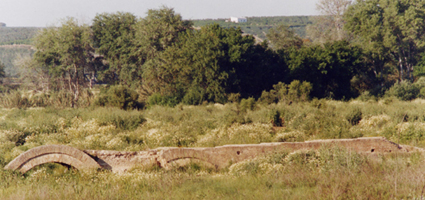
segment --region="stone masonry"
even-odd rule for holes
[[[301,142],[286,142],[236,145],[227,145],[215,147],[199,148],[187,148],[167,147],[144,151],[133,152],[129,152],[102,150],[80,150],[72,147],[61,145],[49,145],[37,147],[29,150],[23,153],[8,164],[4,169],[13,170],[19,170],[24,173],[36,166],[46,163],[59,163],[74,167],[80,170],[100,168],[110,170],[114,172],[122,172],[133,168],[151,166],[159,166],[167,169],[171,167],[176,161],[188,159],[193,159],[207,163],[217,169],[221,169],[238,162],[258,156],[281,151],[294,151],[304,149],[318,149],[323,146],[328,147],[337,146],[346,148],[359,153],[376,154],[406,153],[423,150],[415,147],[399,145],[389,141],[381,137],[364,137],[366,138],[348,139],[320,140]]]

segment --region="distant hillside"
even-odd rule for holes
[[[17,74],[17,70],[14,65],[15,58],[16,59],[20,57],[32,56],[35,51],[34,50],[30,45],[0,45],[0,62],[4,63],[5,65],[5,69],[7,76],[16,76]]]
[[[241,27],[244,33],[249,34],[255,35],[262,39],[265,39],[269,29],[279,25],[285,25],[289,26],[301,37],[306,37],[306,26],[313,23],[314,16],[280,16],[276,17],[247,17],[248,22],[244,23],[239,23],[227,22],[225,21],[229,19],[214,19],[192,20],[195,27],[206,26],[204,25],[216,23],[223,27]]]
[[[312,24],[313,16],[279,16],[275,17],[247,17],[248,22],[244,23],[240,23],[226,22],[227,19],[214,19],[192,20],[195,27],[206,26],[204,25],[216,23],[223,27],[241,27],[244,33],[249,34],[256,35],[258,38],[265,39],[269,29],[281,24],[290,26],[300,37],[306,37],[306,32],[305,28],[308,24]],[[41,28],[29,27],[6,27],[5,24],[1,22],[0,24],[4,24],[4,26],[0,26],[0,45],[21,44],[30,44],[32,39]]]
[[[5,23],[4,26],[0,26],[0,62],[5,63],[5,70],[7,76],[17,76],[17,70],[14,64],[15,59],[20,57],[31,56],[35,52],[30,45],[32,39],[37,33],[41,28],[27,27],[5,27]]]
[[[1,27],[0,25],[0,45],[21,44],[30,44],[32,39],[35,35],[41,28],[27,27]]]

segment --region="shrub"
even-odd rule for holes
[[[318,154],[320,158],[320,164],[319,164],[321,172],[331,172],[343,168],[350,170],[352,172],[358,171],[361,166],[367,161],[367,157],[356,152],[353,152],[345,148],[335,147],[331,147],[323,146],[318,150]]]
[[[366,92],[361,93],[361,95],[357,98],[358,100],[366,102],[367,101],[371,100],[376,101],[377,99],[376,97],[372,95],[369,91],[364,91]]]
[[[166,106],[173,107],[177,105],[180,101],[180,98],[179,98],[175,96],[164,96],[158,93],[155,93],[148,97],[147,101],[147,105],[150,107],[154,106],[155,105]]]
[[[412,100],[418,97],[420,92],[420,84],[414,84],[408,81],[401,81],[403,82],[398,82],[393,85],[385,94],[385,95],[390,97],[391,96],[395,97],[401,100],[407,101],[408,100]]]
[[[304,81],[302,83],[298,80],[293,80],[288,87],[288,96],[289,100],[294,101],[305,101],[309,100],[309,96],[312,89],[312,87],[311,83]]]
[[[421,98],[425,98],[425,87],[423,88],[421,88],[419,94],[420,99]]]
[[[226,126],[230,126],[235,123],[242,124],[250,123],[253,121],[248,117],[247,117],[245,112],[238,112],[237,110],[227,109],[226,109],[223,116],[222,117],[221,122]]]
[[[288,156],[289,152],[285,151],[279,151],[263,156],[259,156],[255,158],[246,160],[233,164],[229,168],[229,173],[233,175],[238,176],[250,174],[256,175],[257,174],[275,174],[281,172],[283,172],[285,163],[285,158]]]
[[[246,112],[248,110],[252,110],[250,111],[254,110],[256,102],[254,98],[251,97],[247,99],[242,99],[240,103],[240,109],[242,112]]]
[[[235,103],[235,102],[239,102],[241,96],[240,93],[232,93],[228,94],[228,98],[227,96],[228,101]]]
[[[320,100],[316,98],[314,98],[310,103],[311,106],[319,109],[321,108],[325,108],[326,106],[326,100],[324,99],[320,99]]]
[[[50,96],[50,100],[51,100],[49,104],[55,107],[64,108],[68,107],[72,107],[73,103],[73,94],[65,90],[61,90],[57,92],[51,92]]]
[[[280,113],[278,110],[273,109],[269,111],[268,116],[270,120],[274,127],[275,126],[279,127],[283,126],[283,125]]]
[[[279,102],[294,102],[305,101],[309,100],[309,96],[312,89],[312,87],[311,83],[307,82],[301,82],[298,80],[294,80],[288,85],[281,82],[277,84],[273,85],[273,89],[268,92],[267,91],[263,91],[263,92],[259,100],[259,101],[263,103],[268,104]]]
[[[196,86],[195,88],[191,88],[185,95],[183,98],[182,102],[185,104],[192,105],[198,105],[203,104],[201,103],[205,101],[204,95],[205,96],[204,92],[198,88]]]
[[[43,92],[42,93],[34,94],[31,99],[32,103],[33,106],[36,107],[45,107],[50,105],[50,99],[49,95]]]
[[[270,90],[269,92],[265,91],[262,92],[261,96],[258,101],[264,104],[268,104],[277,103],[278,101],[278,99],[276,95],[276,91],[274,90]]]
[[[290,131],[292,132],[288,132],[280,133],[276,134],[274,141],[277,142],[300,142],[305,140],[305,134],[303,132],[299,131]]]
[[[19,91],[11,91],[10,93],[6,93],[1,95],[0,100],[1,98],[1,103],[2,107],[9,108],[26,108],[31,106],[30,103],[29,99],[25,96]]]
[[[359,107],[355,107],[351,109],[350,109],[348,113],[347,113],[345,117],[349,123],[350,122],[353,125],[357,125],[360,121],[362,118],[362,112],[360,108]]]
[[[310,165],[315,168],[318,167],[320,160],[320,155],[317,151],[313,150],[309,150],[303,149],[302,150],[298,150],[290,153],[285,157],[284,162],[294,165]]]
[[[107,90],[103,90],[95,102],[95,105],[101,106],[105,106],[118,107],[118,108],[127,110],[132,109],[138,109],[143,108],[143,104],[142,103],[138,101],[139,96],[136,91],[132,90],[121,85],[116,85],[118,86],[112,86]]]

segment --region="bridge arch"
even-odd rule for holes
[[[6,164],[5,169],[10,170],[20,170],[23,174],[36,166],[47,163],[57,163],[64,164],[75,167],[80,170],[85,169],[91,169],[100,168],[100,165],[92,158],[88,155],[82,151],[75,148],[63,145],[47,145],[33,148],[23,153],[19,156],[13,160],[7,165]]]
[[[168,148],[169,149],[164,149],[161,153],[159,161],[161,166],[162,167],[166,168],[170,168],[173,162],[176,161],[184,159],[193,159],[207,163],[213,166],[217,169],[221,167],[220,166],[217,162],[215,162],[214,156],[207,152],[205,152],[203,148]]]
[[[200,158],[196,157],[177,157],[173,159],[167,161],[165,166],[163,166],[167,169],[171,167],[172,167],[174,162],[186,159],[190,159],[195,161],[199,163],[199,160],[205,166],[206,166],[217,169],[220,167],[218,165],[205,159]],[[177,166],[179,166],[178,164]]]

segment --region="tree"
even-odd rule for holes
[[[153,89],[147,84],[143,84],[143,74],[146,68],[156,65],[161,54],[177,40],[178,35],[191,28],[191,22],[182,19],[181,14],[176,14],[172,8],[162,7],[162,8],[149,10],[146,17],[138,20],[133,14],[120,12],[111,14],[106,13],[97,15],[93,21],[93,38],[96,49],[98,53],[104,56],[110,68],[103,74],[113,76],[122,84],[128,86],[139,89],[146,94],[152,94]],[[149,62],[149,66],[145,65]]]
[[[322,14],[314,19],[315,23],[307,26],[307,33],[308,37],[316,43],[322,44],[333,41],[346,40],[350,38],[350,34],[349,34],[343,30],[344,22],[343,15],[346,10],[351,4],[351,0],[320,0],[317,4],[317,10]]]
[[[358,91],[353,91],[351,80],[356,76],[360,74],[364,71],[364,67],[362,50],[358,47],[354,46],[350,46],[348,42],[344,41],[337,41],[339,42],[327,43],[321,45],[305,46],[298,50],[293,49],[288,52],[283,52],[290,71],[290,79],[293,80],[308,81],[313,85],[312,96],[320,98],[331,97],[329,98],[339,99],[355,97],[358,93]]]
[[[289,74],[287,65],[283,57],[278,54],[283,50],[275,51],[268,47],[268,44],[265,40],[262,44],[252,45],[248,51],[244,53],[245,62],[239,64],[243,67],[239,67],[237,73],[233,73],[233,80],[237,80],[237,84],[234,84],[232,88],[231,93],[239,93],[243,99],[244,98],[254,97],[256,98],[260,97],[263,91],[272,89],[273,85],[279,82],[287,82],[288,76]]]
[[[137,22],[137,17],[130,13],[117,12],[119,13],[108,13],[98,14],[93,20],[93,26],[92,24],[94,46],[99,54],[103,55],[110,67],[105,73],[109,74],[114,79],[125,81],[120,76],[122,68],[127,68],[125,67],[136,63],[138,59],[135,57],[133,52],[135,48],[135,26]]]
[[[242,30],[233,28],[225,29],[216,24],[203,27],[199,30],[189,30],[184,34],[180,35],[178,41],[164,51],[159,58],[146,64],[144,70],[144,84],[149,84],[154,93],[159,93],[164,96],[178,95],[178,98],[190,104],[200,103],[204,100],[218,102],[225,102],[227,99],[226,94],[234,92],[240,92],[240,86],[244,80],[246,72],[250,70],[249,56],[254,54],[253,47],[255,42],[253,36],[242,36]]]
[[[86,82],[84,78],[84,72],[92,67],[93,56],[94,50],[91,44],[91,31],[89,26],[85,25],[79,25],[77,21],[73,18],[69,18],[63,22],[61,27],[55,27],[43,29],[35,38],[34,44],[37,49],[34,58],[40,65],[42,67],[46,67],[50,75],[62,89],[67,88],[73,95],[72,108],[78,100],[80,95],[80,91]]]
[[[425,1],[415,0],[389,1],[391,0],[367,0],[369,1],[358,0],[356,3],[349,7],[344,18],[347,22],[346,26],[346,30],[353,32],[358,38],[360,43],[370,52],[375,55],[375,59],[378,63],[375,65],[383,66],[393,63],[398,65],[399,79],[400,81],[406,78],[413,80],[414,67],[420,58],[420,54],[425,46],[425,23],[423,19],[425,18]]]
[[[153,59],[159,52],[163,51],[168,47],[172,45],[177,39],[179,34],[186,31],[187,29],[191,29],[192,22],[185,20],[183,20],[180,14],[175,13],[174,9],[166,7],[161,7],[163,8],[157,10],[153,9],[148,10],[147,17],[141,20],[137,25],[136,35],[137,41],[137,45],[143,49],[139,49],[144,53],[144,57],[141,59]]]
[[[287,26],[281,25],[274,28],[270,29],[268,35],[267,33],[267,38],[270,42],[272,48],[276,50],[283,49],[287,49],[291,47],[297,48],[297,49],[301,47],[303,43],[302,39],[298,36],[297,36],[293,30],[289,29],[289,27]]]
[[[150,95],[157,91],[158,85],[154,85],[158,83],[152,79],[144,81],[145,78],[152,77],[161,78],[157,76],[161,66],[160,62],[161,54],[168,48],[178,41],[179,35],[182,34],[191,29],[192,23],[189,21],[183,20],[180,14],[176,14],[172,8],[163,7],[158,10],[149,10],[146,18],[142,19],[137,23],[135,35],[135,47],[133,55],[138,58],[136,65],[130,65],[125,70],[125,78],[130,83],[140,89],[146,94]]]
[[[5,66],[0,60],[0,78],[4,78],[5,76]]]

